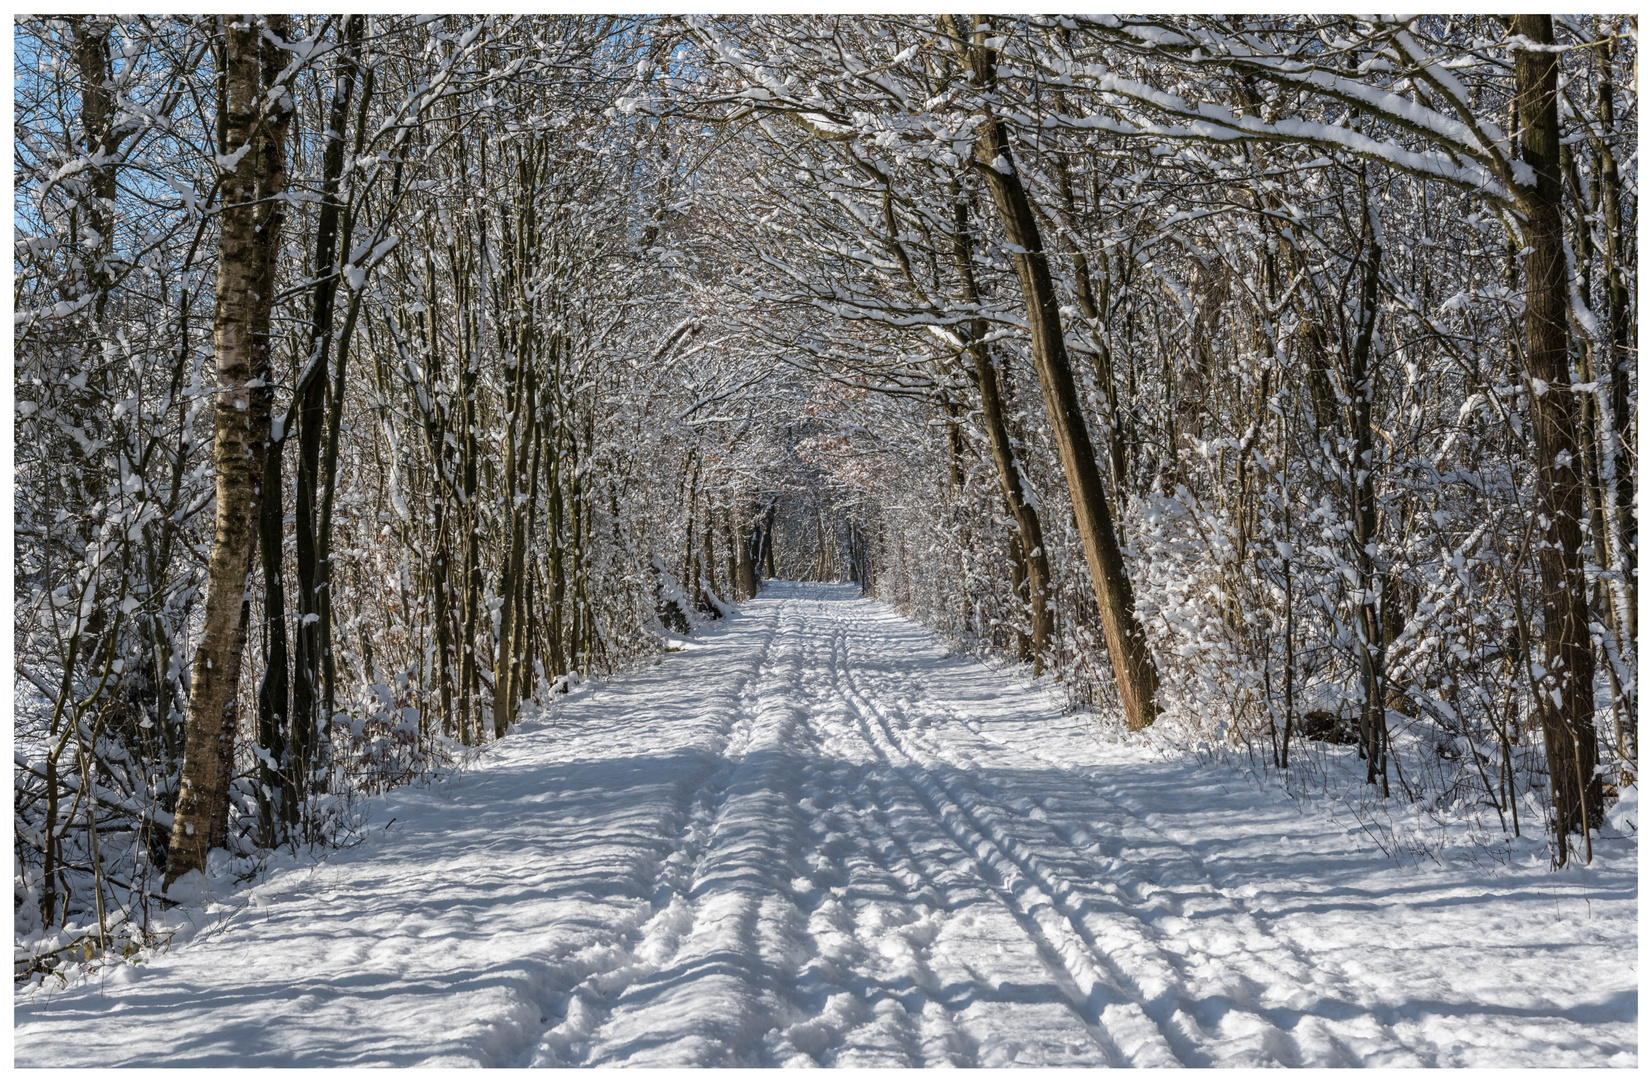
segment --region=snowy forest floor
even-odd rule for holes
[[[1630,851],[1591,869],[1398,867],[1347,827],[1231,770],[1164,756],[1133,740],[1103,742],[1044,693],[947,651],[931,634],[845,587],[772,582],[758,600],[651,668],[586,690],[487,751],[471,771],[438,785],[399,790],[377,801],[369,838],[316,866],[292,864],[190,916],[211,926],[143,963],[18,993],[14,1024],[16,1065],[568,1065],[1267,1064],[1632,1065],[1637,1063],[1637,870]]]

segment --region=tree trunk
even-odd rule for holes
[[[964,487],[963,444],[960,420],[960,410],[958,405],[943,387],[939,392],[939,404],[944,417],[947,439],[948,478],[953,499]]]
[[[495,651],[493,721],[495,738],[502,737],[514,719],[521,694],[518,640],[525,620],[521,602],[528,541],[523,470],[529,470],[527,448],[536,441],[536,381],[532,367],[533,330],[524,321],[512,337],[516,368],[512,388],[506,399],[506,448],[503,474],[509,499],[507,547],[501,568],[497,594],[500,600],[498,638]],[[528,267],[518,264],[517,272],[523,276],[516,286],[523,292],[528,292]],[[528,243],[532,222],[523,222],[524,243]]]
[[[758,540],[758,533],[741,525],[736,532],[741,541],[737,546],[737,567],[739,588],[745,599],[749,599],[755,596],[758,589],[755,546]]]
[[[1612,59],[1617,47],[1601,16],[1599,39],[1598,121],[1601,134],[1597,151],[1598,198],[1604,218],[1603,266],[1607,304],[1608,347],[1602,365],[1608,368],[1609,423],[1599,425],[1610,446],[1600,445],[1600,456],[1614,496],[1607,547],[1611,557],[1606,565],[1621,578],[1613,587],[1600,585],[1611,597],[1609,609],[1616,640],[1609,647],[1615,658],[1636,657],[1637,624],[1635,435],[1631,380],[1636,354],[1632,298],[1622,264],[1627,255],[1627,236],[1632,224],[1623,220],[1620,175],[1612,144],[1617,135]],[[1614,659],[1609,664],[1619,768],[1618,787],[1635,782],[1637,774],[1636,662],[1620,666]]]
[[[579,671],[589,673],[602,643],[590,596],[590,564],[587,547],[591,533],[592,509],[581,478],[580,448],[594,445],[594,416],[587,410],[582,419],[582,435],[571,419],[566,428],[570,476],[568,487],[568,507],[572,528],[571,542],[573,599],[570,605],[574,620],[569,665],[576,664]],[[568,416],[570,411],[564,408],[561,415]]]
[[[336,334],[336,357],[330,376],[332,389],[326,422],[325,446],[321,459],[319,511],[315,532],[316,606],[314,624],[319,630],[320,690],[320,726],[315,735],[316,745],[323,750],[330,748],[330,734],[336,696],[336,661],[333,644],[331,532],[342,431],[345,379],[350,344],[364,294],[361,289],[351,288],[343,322]],[[362,97],[357,107],[355,153],[358,157],[364,148],[367,131],[366,120],[375,85],[375,68],[368,64],[362,82]],[[340,225],[339,249],[346,257],[352,247],[356,208],[347,208]],[[313,779],[318,790],[324,790],[327,780],[326,761],[318,759]],[[359,45],[352,46],[353,64],[359,64]]]
[[[480,560],[479,509],[477,505],[479,448],[475,389],[478,379],[475,362],[466,348],[462,358],[461,444],[463,448],[463,498],[461,519],[464,532],[463,573],[464,590],[463,629],[460,642],[461,739],[466,746],[483,741],[484,731],[480,713],[480,676],[477,651],[482,632],[482,604],[483,580]],[[461,334],[461,341],[468,347],[469,337]]]
[[[1157,714],[1158,674],[1134,609],[1132,589],[1115,531],[1092,445],[1082,413],[1063,337],[1058,301],[1030,201],[1014,165],[1012,152],[1003,125],[987,112],[976,132],[976,156],[996,204],[1024,295],[1033,355],[1049,420],[1057,442],[1100,611],[1108,649],[1129,726],[1137,730],[1153,722]],[[987,47],[981,33],[968,53],[975,80],[989,90],[994,81],[995,51]]]
[[[312,271],[314,286],[308,356],[297,383],[288,428],[297,427],[298,447],[295,483],[295,566],[297,581],[295,643],[291,720],[291,749],[295,799],[303,799],[316,763],[320,726],[317,715],[322,695],[324,632],[321,622],[318,512],[322,438],[326,428],[327,393],[342,394],[342,386],[331,386],[329,376],[338,270],[336,257],[343,206],[339,196],[346,149],[343,138],[347,125],[365,16],[352,15],[345,26],[345,46],[330,107],[322,161],[322,187]]]
[[[974,319],[969,329],[968,350],[974,364],[974,380],[981,396],[982,415],[1002,493],[1016,522],[1031,615],[1031,657],[1035,673],[1041,674],[1044,657],[1052,639],[1053,619],[1047,603],[1051,577],[1038,512],[1027,496],[1008,430],[999,385],[1000,375],[985,343],[986,325],[983,319]],[[968,227],[966,203],[954,192],[954,220],[953,253],[962,286],[964,303],[974,308],[980,303],[972,262],[972,245]]]
[[[1616,127],[1611,54],[1615,51],[1610,37],[1601,44],[1601,77],[1599,83],[1598,117],[1603,136],[1600,141],[1598,177],[1605,229],[1604,269],[1608,312],[1608,332],[1612,351],[1608,366],[1612,418],[1615,434],[1614,474],[1618,537],[1611,539],[1625,571],[1624,633],[1628,650],[1636,649],[1636,512],[1631,381],[1636,354],[1632,299],[1622,262],[1626,254],[1627,236],[1623,219],[1620,174],[1611,143]]]
[[[761,533],[761,551],[759,562],[766,578],[771,579],[776,576],[774,544],[773,543],[773,531],[776,517],[777,501],[771,501],[766,510]]]
[[[729,593],[727,599],[735,601],[749,598],[743,593],[739,575],[739,562],[734,531],[731,524],[731,510],[724,508],[719,515],[721,521],[722,543],[724,550],[724,576]]]
[[[1383,796],[1387,795],[1385,694],[1386,636],[1383,631],[1381,598],[1376,590],[1381,580],[1374,554],[1378,543],[1375,492],[1374,404],[1375,384],[1372,356],[1378,313],[1379,268],[1382,255],[1377,213],[1370,203],[1366,173],[1360,185],[1367,249],[1363,254],[1363,279],[1360,287],[1357,332],[1350,355],[1349,381],[1352,394],[1353,454],[1348,466],[1356,556],[1358,626],[1362,692],[1360,727],[1366,763],[1366,783],[1381,783]]]
[[[296,806],[291,784],[291,762],[287,760],[286,724],[290,706],[282,549],[281,444],[273,442],[265,454],[259,536],[264,582],[265,670],[259,687],[257,744],[261,751],[258,768],[258,805],[260,842],[268,848],[282,842]]]
[[[716,562],[714,548],[714,509],[708,497],[705,512],[704,531],[702,535],[702,553],[701,564],[703,568],[702,581],[708,603],[710,596],[721,596],[716,577]]]
[[[248,576],[255,547],[264,451],[269,432],[268,333],[275,263],[285,204],[277,199],[285,183],[285,126],[289,119],[277,93],[272,107],[261,109],[282,66],[282,53],[262,38],[264,27],[252,18],[223,26],[225,153],[232,157],[244,149],[225,185],[214,323],[218,391],[214,417],[215,531],[208,563],[207,591],[201,639],[194,658],[182,772],[165,877],[167,885],[188,872],[205,869],[208,848],[224,843],[237,716],[237,690],[247,630],[245,615]],[[276,37],[285,37],[286,18],[269,15],[266,29]]]
[[[456,734],[453,693],[454,663],[452,652],[451,553],[448,543],[448,526],[446,520],[446,494],[444,489],[437,492],[433,502],[435,550],[429,573],[433,605],[432,620],[435,626],[437,650],[436,660],[442,719],[442,734],[450,739]]]
[[[560,477],[562,465],[559,453],[553,452],[545,456],[545,466],[548,474],[546,499],[548,516],[547,539],[549,546],[550,601],[548,634],[551,671],[546,673],[553,677],[576,665],[577,642],[569,640],[564,628],[567,591],[567,571],[563,540],[565,511]],[[561,430],[552,413],[551,423],[556,429],[559,444]]]
[[[1570,389],[1568,322],[1569,275],[1564,244],[1557,93],[1557,58],[1554,52],[1516,49],[1515,70],[1524,159],[1536,176],[1536,184],[1518,189],[1518,208],[1523,219],[1525,258],[1525,362],[1536,451],[1538,506],[1545,528],[1539,554],[1542,600],[1544,677],[1539,681],[1536,708],[1543,730],[1552,789],[1560,865],[1567,860],[1567,836],[1602,821],[1602,784],[1595,772],[1598,752],[1593,717],[1594,656],[1590,637],[1582,528],[1587,513],[1575,394]],[[1553,38],[1551,15],[1513,15],[1512,30],[1539,46],[1551,46]]]

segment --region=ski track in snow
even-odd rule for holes
[[[317,866],[286,869],[229,899],[240,906],[224,928],[91,982],[16,995],[16,1065],[1229,1065],[1636,1065],[1636,856],[1561,876],[1533,867],[1497,875],[1397,867],[1328,820],[1230,772],[1098,742],[1041,694],[944,649],[931,634],[845,587],[774,582],[742,611],[662,663],[594,689],[490,749],[474,772],[439,787],[400,790],[381,798],[371,838]]]

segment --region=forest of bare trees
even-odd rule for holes
[[[1590,831],[1636,775],[1637,19],[1624,17],[328,16],[25,17],[15,24],[15,864],[18,976],[148,942],[150,914],[186,897],[197,872],[251,874],[270,850],[348,842],[360,798],[449,767],[578,683],[638,665],[775,578],[850,580],[968,652],[1026,666],[1106,724],[1146,729],[1326,787],[1335,761],[1356,769],[1360,799],[1409,806],[1478,839],[1546,832],[1554,864],[1590,858]]]

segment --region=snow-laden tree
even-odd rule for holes
[[[1615,93],[1626,38],[1612,21],[1551,26],[1487,20],[1001,20],[994,26],[939,19],[684,19],[704,72],[626,107],[711,121],[764,143],[749,171],[769,189],[748,231],[772,237],[759,258],[784,293],[896,340],[909,328],[956,326],[974,313],[944,281],[945,201],[927,192],[966,176],[992,192],[1005,253],[1019,264],[1021,348],[1088,357],[1086,422],[1106,444],[1113,502],[1137,501],[1133,567],[1157,651],[1197,662],[1168,672],[1177,699],[1230,709],[1239,729],[1262,722],[1281,762],[1303,720],[1320,729],[1350,706],[1369,780],[1390,790],[1390,724],[1447,737],[1437,753],[1463,762],[1450,790],[1480,779],[1505,815],[1528,716],[1541,730],[1546,750],[1531,781],[1551,788],[1559,834],[1602,811],[1601,773],[1594,768],[1593,656],[1608,681],[1613,753],[1632,777],[1632,490],[1631,366],[1609,361],[1626,347],[1622,217]],[[1040,331],[1039,251],[1050,264],[1061,332]],[[1063,397],[1054,371],[1045,413],[1058,445]],[[919,362],[885,389],[943,381]],[[1082,487],[1082,463],[1065,454],[1065,487]],[[1553,72],[1563,55],[1576,70],[1559,94]],[[1592,162],[1563,146],[1592,142]]]
[[[271,846],[336,841],[360,795],[422,774],[584,678],[631,665],[778,575],[852,579],[971,650],[1027,662],[1083,706],[1186,738],[1257,749],[1290,776],[1329,768],[1345,739],[1371,789],[1453,820],[1487,813],[1514,832],[1538,793],[1562,860],[1636,768],[1636,24],[1616,18],[559,16],[28,17],[16,25],[16,886],[22,969],[139,938],[166,882],[199,870],[247,872]]]

